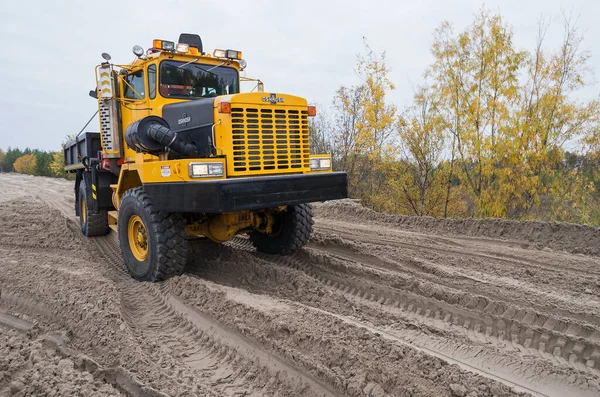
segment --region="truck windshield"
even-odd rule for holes
[[[173,61],[163,61],[160,65],[160,75],[159,92],[164,97],[191,98],[199,98],[214,97],[218,95],[225,95],[239,93],[238,73],[236,69],[229,67],[192,63],[188,63]]]

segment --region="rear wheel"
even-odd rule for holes
[[[118,232],[121,249],[127,268],[132,277],[141,281],[160,281],[183,273],[189,252],[189,244],[186,238],[184,218],[179,214],[169,213],[155,210],[150,199],[142,187],[127,190],[124,194],[119,207],[118,216]]]
[[[272,233],[263,233],[256,231],[250,233],[250,239],[258,251],[269,254],[289,255],[306,245],[309,242],[312,235],[313,219],[313,212],[311,204],[298,204],[300,205],[290,206],[287,210],[277,214]]]
[[[81,180],[79,187],[79,200],[80,222],[80,227],[83,234],[88,237],[101,236],[106,235],[109,231],[108,218],[108,214],[106,210],[99,210],[97,214],[93,214],[88,204],[87,196],[86,192],[87,188],[85,181]]]

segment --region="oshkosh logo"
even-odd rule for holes
[[[277,96],[275,93],[271,93],[270,96],[261,97],[263,102],[268,102],[274,105],[274,104],[278,103],[282,103],[284,102],[284,98],[278,97]]]
[[[178,125],[184,125],[190,122],[191,121],[191,117],[186,114],[187,113],[183,113],[182,116],[182,118],[178,120]]]

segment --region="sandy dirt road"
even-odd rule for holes
[[[370,212],[350,201],[316,205],[316,230],[312,243],[290,258],[256,253],[246,238],[238,237],[223,246],[204,241],[195,242],[186,274],[158,284],[138,283],[127,275],[114,233],[102,238],[83,238],[74,214],[73,182],[12,174],[0,175],[0,396],[376,396],[600,396],[600,232],[596,228],[528,222],[482,221],[446,221],[387,216]]]

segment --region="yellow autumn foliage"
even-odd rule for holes
[[[15,171],[19,173],[35,175],[36,167],[36,158],[34,154],[26,154],[16,159],[13,165]]]
[[[559,47],[550,52],[543,43],[547,26],[541,23],[537,45],[533,51],[518,50],[514,45],[512,29],[499,14],[492,13],[483,8],[463,32],[455,32],[450,22],[443,22],[435,32],[432,47],[433,61],[425,73],[426,83],[415,90],[413,104],[400,111],[389,101],[389,95],[396,87],[391,80],[385,52],[376,54],[366,42],[364,54],[358,57],[357,67],[360,83],[355,86],[339,88],[334,98],[335,119],[328,131],[319,128],[319,141],[332,147],[335,168],[348,172],[350,194],[375,210],[409,215],[445,217],[500,217],[600,223],[599,191],[600,178],[596,170],[600,165],[600,102],[596,99],[585,101],[574,99],[574,94],[588,84],[589,54],[581,49],[582,36],[569,19],[564,20],[564,40]],[[585,144],[586,153],[573,147],[578,143]]]

